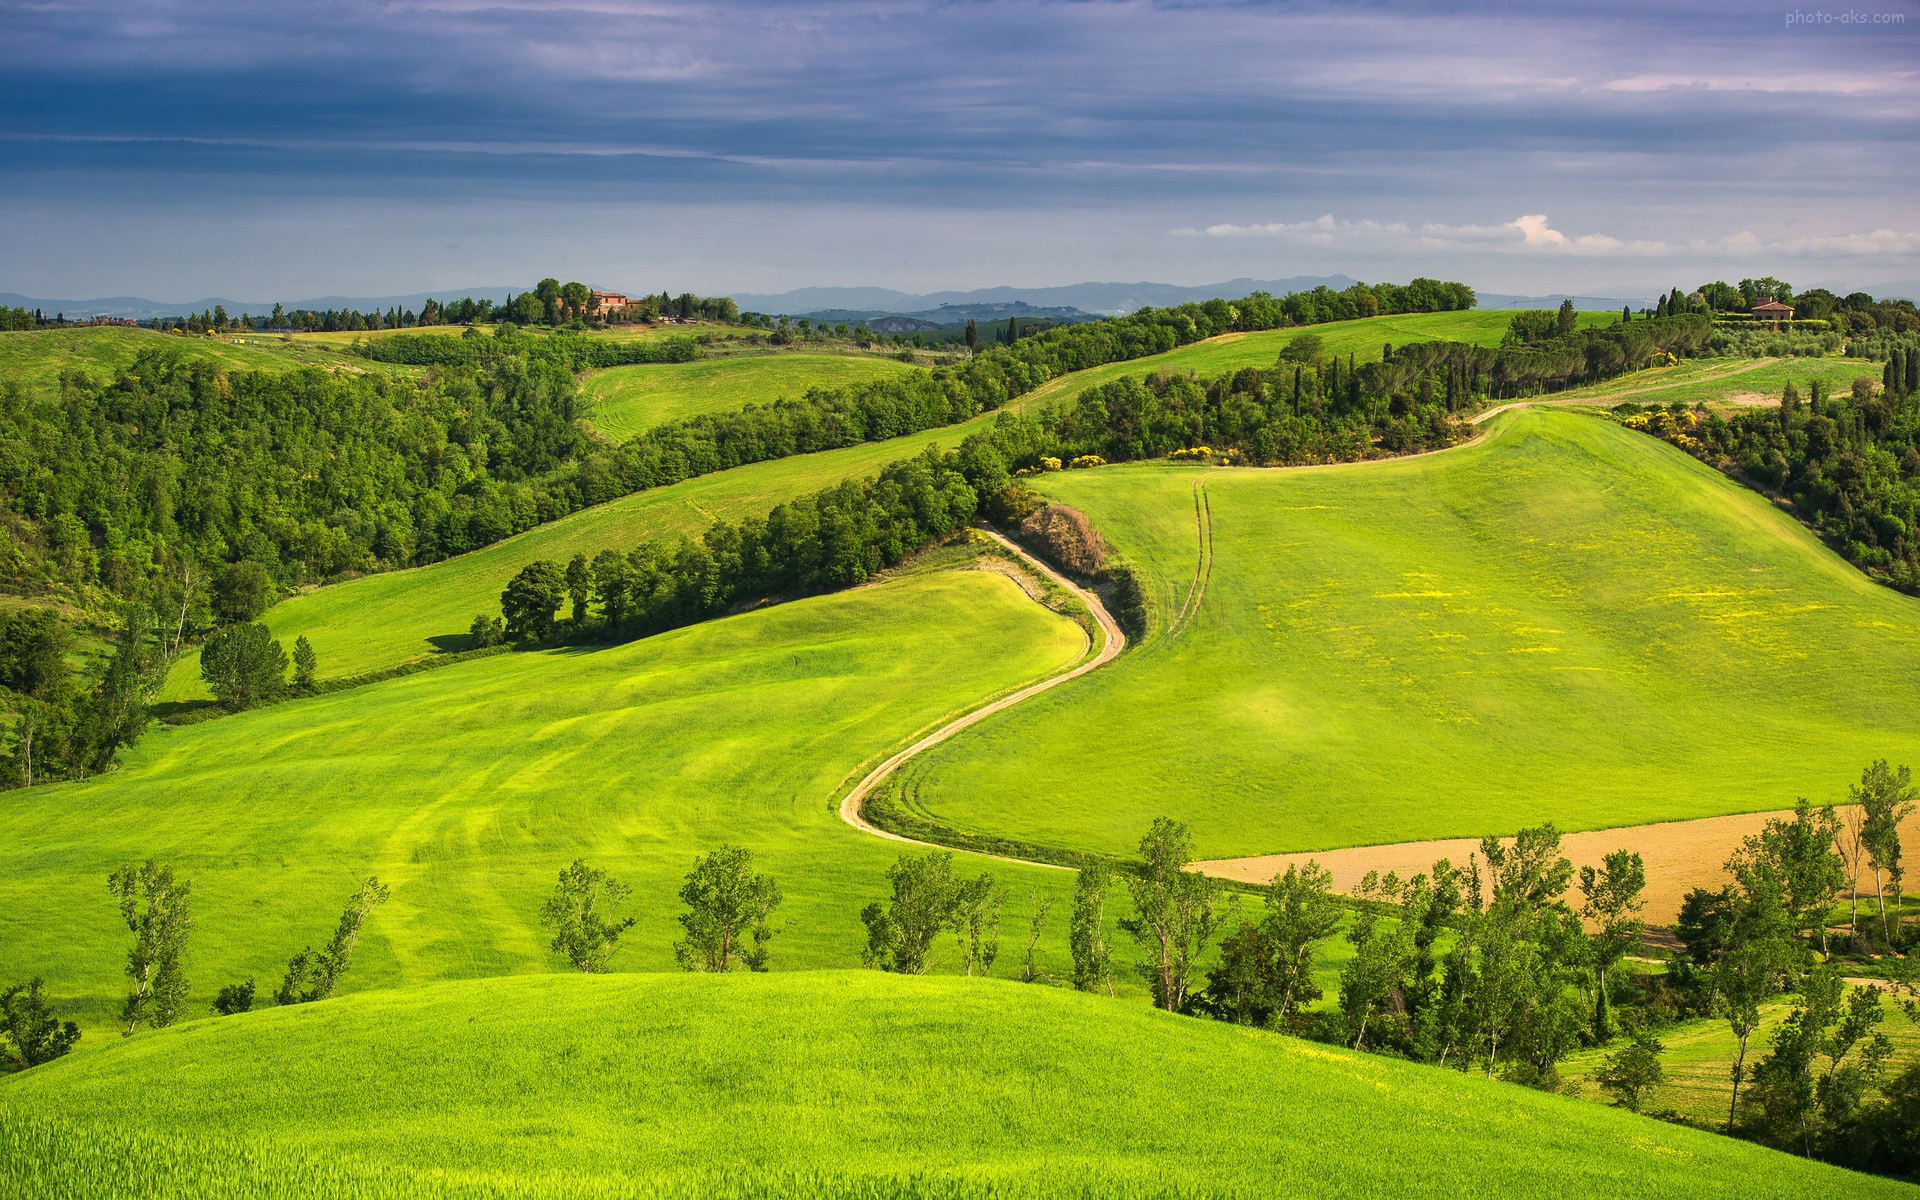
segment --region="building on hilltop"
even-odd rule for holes
[[[609,291],[591,290],[588,305],[588,315],[603,319],[614,313],[625,309],[632,303],[625,294]]]
[[[1751,315],[1755,322],[1768,322],[1775,323],[1793,320],[1794,308],[1775,300],[1767,300],[1753,307]]]

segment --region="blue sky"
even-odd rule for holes
[[[1920,2],[1869,0],[1863,9],[1723,4],[826,3],[522,3],[506,0],[179,3],[168,0],[9,0],[0,7],[0,289],[36,295],[273,296],[391,293],[527,281],[549,274],[631,289],[778,291],[793,286],[876,284],[912,291],[1121,278],[1185,282],[1339,272],[1370,279],[1440,274],[1499,291],[1641,288],[1757,273],[1856,287],[1920,277]]]

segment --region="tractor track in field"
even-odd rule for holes
[[[1196,480],[1193,486],[1198,552],[1194,577],[1184,603],[1167,630],[1167,637],[1171,639],[1185,629],[1203,601],[1210,579],[1213,562],[1213,541],[1211,524],[1210,503],[1203,480]]]
[[[860,809],[869,794],[913,758],[987,718],[1025,700],[1084,675],[1114,660],[1126,646],[1126,636],[1095,593],[1080,587],[1006,537],[988,529],[987,534],[1020,558],[1023,562],[1085,603],[1106,635],[1098,652],[1076,665],[967,712],[947,722],[881,762],[855,785],[837,806],[840,817],[856,829],[897,842],[946,849],[950,847],[901,835],[875,826],[864,818]],[[987,857],[1034,865],[1052,865],[1006,855],[982,854]]]

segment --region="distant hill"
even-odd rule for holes
[[[969,319],[985,325],[1017,318],[1022,321],[1039,320],[1067,323],[1100,320],[1102,315],[1067,306],[1039,307],[1019,301],[1009,303],[952,304],[929,310],[908,312],[880,309],[825,309],[789,314],[824,324],[864,325],[877,332],[889,333],[922,331],[963,327]]]
[[[743,310],[775,314],[801,315],[818,311],[843,310],[921,315],[943,307],[1023,303],[1038,308],[1065,308],[1100,316],[1131,312],[1142,307],[1160,307],[1221,297],[1234,298],[1262,290],[1278,295],[1325,285],[1339,290],[1357,281],[1344,275],[1328,276],[1302,276],[1273,280],[1242,278],[1195,287],[1149,282],[1091,282],[1055,287],[1029,288],[999,287],[964,291],[947,291],[917,295],[876,287],[812,287],[776,294],[735,293],[733,297]]]
[[[208,297],[191,301],[169,302],[126,296],[79,299],[36,298],[8,292],[0,292],[0,306],[37,309],[49,315],[64,314],[69,320],[100,316],[144,320],[164,316],[182,316],[222,307],[231,315],[271,313],[276,300],[243,301],[221,297]],[[429,297],[445,301],[468,297],[502,302],[524,288],[475,287],[446,289],[403,295],[363,297],[334,296],[276,301],[288,310],[312,310],[349,309],[364,311],[394,307],[417,310]]]

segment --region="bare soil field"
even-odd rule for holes
[[[1562,851],[1576,866],[1599,865],[1606,854],[1624,847],[1641,853],[1648,877],[1644,918],[1655,925],[1672,922],[1686,893],[1696,887],[1716,888],[1726,881],[1723,866],[1745,837],[1759,832],[1770,818],[1791,818],[1791,812],[1775,811],[1641,825],[1568,834],[1563,837]],[[1461,838],[1358,847],[1313,853],[1271,855],[1197,862],[1194,867],[1209,875],[1244,882],[1267,883],[1289,866],[1315,860],[1332,873],[1336,890],[1351,893],[1369,871],[1396,872],[1403,878],[1427,870],[1442,857],[1461,867],[1478,849],[1478,840]],[[1920,846],[1920,813],[1902,825],[1902,844]],[[1872,897],[1872,875],[1863,868],[1860,884],[1863,897]]]

